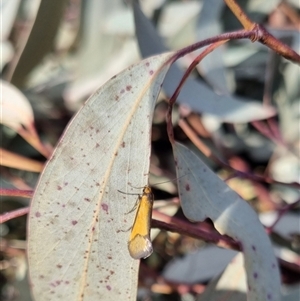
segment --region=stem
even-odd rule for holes
[[[29,213],[29,207],[24,207],[26,208],[23,208],[8,212],[5,213],[0,215],[0,224],[1,224],[8,221],[9,220],[22,216]]]
[[[260,31],[256,28],[248,31],[244,30],[240,30],[232,32],[226,33],[221,34],[198,42],[181,49],[176,52],[169,60],[166,64],[169,64],[174,62],[185,55],[201,48],[217,42],[229,40],[246,39],[257,40],[261,37],[259,37]]]
[[[171,232],[175,232],[184,235],[198,239],[201,239],[207,242],[211,242],[220,247],[241,251],[241,247],[238,242],[236,242],[231,238],[225,235],[222,235],[215,231],[205,231],[201,229],[195,225],[185,222],[177,218],[167,216],[171,219],[171,223],[163,222],[159,220],[153,219],[151,223],[152,228],[157,228],[166,230]],[[156,212],[155,215],[161,214],[163,213]]]
[[[167,126],[167,131],[170,143],[173,145],[174,143],[174,133],[172,121],[172,114],[173,106],[184,84],[188,77],[194,69],[201,61],[204,57],[210,53],[216,48],[228,41],[228,39],[226,39],[214,43],[207,47],[201,54],[197,56],[189,67],[186,71],[175,91],[169,100],[169,106],[167,112],[166,118]]]
[[[33,191],[31,190],[24,190],[10,189],[0,188],[0,196],[11,196],[20,197],[31,198],[33,195]]]

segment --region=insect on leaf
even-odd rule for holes
[[[240,242],[244,255],[244,262],[247,275],[248,289],[248,301],[261,300],[269,300],[276,301],[280,300],[280,279],[278,266],[270,240],[253,209],[244,201],[220,179],[192,152],[184,146],[176,142],[173,146],[174,155],[177,167],[178,185],[182,208],[184,213],[187,218],[193,221],[202,221],[206,218],[210,218],[214,223],[216,229],[222,234],[226,234]]]
[[[38,300],[92,300],[136,300],[138,261],[131,258],[128,251],[127,244],[129,233],[125,231],[133,225],[134,213],[126,215],[136,202],[136,196],[121,194],[118,190],[126,192],[134,189],[130,186],[145,186],[148,182],[150,147],[150,132],[154,105],[166,72],[169,66],[163,65],[171,55],[170,53],[149,58],[125,70],[110,80],[95,93],[85,104],[70,123],[60,140],[40,179],[33,198],[28,222],[28,255],[33,296]]]

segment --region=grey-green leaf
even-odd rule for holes
[[[269,300],[276,301],[280,300],[280,279],[278,266],[270,240],[253,209],[232,190],[191,151],[179,143],[174,143],[173,149],[177,170],[179,190],[182,208],[187,218],[193,221],[202,221],[206,218],[210,218],[213,221],[216,228],[221,234],[226,234],[238,241],[241,244],[244,255],[248,286],[248,301],[261,300]]]
[[[169,66],[164,64],[171,54],[163,54],[143,61],[128,68],[110,80],[89,99],[68,126],[40,179],[33,198],[28,221],[28,256],[33,295],[36,301],[79,300],[89,301],[100,300],[136,300],[138,267],[140,262],[132,259],[128,253],[127,244],[129,234],[127,230],[132,226],[134,214],[127,214],[134,205],[137,196],[122,194],[117,190],[126,192],[138,186],[145,186],[148,182],[150,151],[150,134],[154,105],[166,72]],[[135,189],[134,192],[141,193]]]

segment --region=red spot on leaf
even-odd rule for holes
[[[41,213],[40,212],[36,212],[35,215],[38,219],[41,215]]]
[[[129,91],[130,91],[132,87],[133,86],[129,85],[127,87],[126,85],[126,90]]]
[[[104,212],[105,210],[108,215],[108,205],[104,203],[102,205],[101,203],[102,210],[103,208]]]
[[[78,222],[74,220],[72,221],[72,225],[76,225]]]
[[[154,71],[152,70],[150,70],[149,73],[151,75],[153,75]]]
[[[191,185],[187,184],[185,186],[186,191],[190,191],[190,186]]]
[[[107,285],[106,288],[110,291],[111,290],[111,286]]]
[[[61,186],[57,186],[58,191],[59,190],[62,190],[62,187]]]

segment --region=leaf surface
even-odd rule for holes
[[[226,234],[240,242],[244,254],[248,285],[248,301],[261,300],[280,300],[280,279],[278,266],[270,240],[265,231],[256,214],[250,206],[244,201],[219,178],[192,152],[184,146],[178,143],[174,143],[173,148],[175,160],[177,167],[178,185],[182,208],[186,217],[193,221],[202,221],[209,217],[214,223],[216,229],[222,234]]]
[[[222,274],[217,277],[210,282],[206,288],[204,293],[200,295],[197,301],[204,301],[208,300],[221,301],[244,301],[247,299],[246,295],[247,291],[246,278],[246,274],[243,265],[244,262],[242,253],[238,253],[228,265]]]
[[[107,82],[89,99],[71,122],[62,137],[52,157],[49,161],[40,179],[31,205],[28,228],[28,254],[33,294],[36,300],[136,300],[138,261],[131,258],[127,248],[129,234],[128,230],[132,225],[135,213],[127,214],[133,207],[137,196],[123,194],[118,191],[140,193],[142,191],[132,188],[146,185],[148,181],[150,150],[150,133],[154,105],[167,69],[163,64],[171,54],[163,54],[143,61],[127,69]]]

